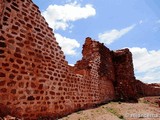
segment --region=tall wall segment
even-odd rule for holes
[[[30,0],[1,0],[0,3],[1,8],[0,9],[0,76],[0,115],[4,116],[8,114],[21,118],[30,119],[35,119],[42,116],[51,116],[53,117],[62,116],[77,110],[87,108],[91,106],[112,100],[114,97],[114,90],[112,82],[107,76],[101,75],[99,71],[102,57],[99,52],[100,51],[95,52],[96,56],[92,56],[92,58],[84,59],[87,63],[88,68],[83,68],[84,71],[88,72],[88,74],[78,74],[77,69],[82,66],[75,67],[76,69],[69,66],[65,59],[64,55],[55,38],[51,28],[49,28],[45,20],[42,16],[37,6]],[[109,53],[109,50],[105,51]]]

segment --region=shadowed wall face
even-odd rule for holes
[[[86,63],[92,67],[84,68],[80,64],[73,68],[69,66],[65,59],[64,55],[55,39],[52,29],[48,27],[48,25],[40,13],[37,6],[33,4],[31,0],[0,0],[0,69],[0,116],[4,116],[8,114],[21,118],[24,118],[28,120],[38,118],[42,116],[49,116],[54,118],[59,116],[63,116],[74,111],[81,109],[87,108],[94,105],[103,103],[108,101],[114,99],[114,88],[112,82],[108,75],[100,75],[101,64],[102,54],[98,50],[94,55],[91,62],[91,58],[86,59],[82,59],[82,63]],[[79,68],[88,74],[80,74]],[[111,75],[113,79],[114,78],[114,74]],[[96,42],[97,46],[101,43],[97,43]],[[106,59],[111,60],[111,57]],[[90,46],[94,45],[94,41],[92,45]]]
[[[137,99],[137,95],[134,85],[135,80],[134,73],[132,58],[132,55],[130,51],[126,48],[127,49],[118,50],[112,53],[114,67],[115,69],[115,77],[116,81],[114,83],[116,95],[117,100],[118,99],[120,99],[124,101],[135,100]]]

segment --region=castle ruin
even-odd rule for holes
[[[43,17],[42,17],[38,7],[30,0],[0,0],[0,117],[10,115],[28,120],[39,119],[37,118],[48,116],[54,119],[71,113],[83,109],[108,102],[113,100],[136,101],[139,96],[160,95],[160,88],[153,85],[147,85],[135,78],[132,60],[132,55],[129,49],[125,49],[114,51],[109,50],[105,45],[87,37],[83,46],[83,58],[74,65],[76,66],[69,66],[66,60],[63,52],[59,46],[52,30],[48,25]]]

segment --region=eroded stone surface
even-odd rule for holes
[[[1,111],[0,115],[5,116],[8,114],[20,118],[30,119],[37,118],[43,116],[48,116],[53,117],[62,116],[77,110],[87,108],[96,104],[101,104],[102,102],[106,102],[114,98],[114,88],[111,80],[104,75],[100,75],[99,68],[101,62],[102,56],[96,51],[97,56],[87,59],[87,63],[90,63],[91,68],[84,68],[84,71],[88,71],[88,74],[84,75],[78,74],[78,70],[71,68],[66,61],[63,53],[57,43],[51,29],[48,26],[48,25],[40,13],[37,6],[33,4],[31,0],[20,0],[10,1],[12,0],[3,1],[1,0],[1,8],[0,13],[1,17],[0,26],[2,26],[1,30],[0,39],[1,37],[0,44],[0,78],[0,102],[2,107],[0,107]],[[105,52],[109,52],[109,50]]]

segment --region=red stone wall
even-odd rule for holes
[[[5,44],[4,41],[4,39],[2,38],[0,38],[0,58],[3,57]],[[0,21],[2,18],[5,5],[3,0],[0,0]],[[2,24],[0,22],[0,29],[2,29]],[[0,32],[0,36],[2,34],[1,30]]]
[[[134,81],[135,81],[133,65],[132,59],[132,55],[130,51],[128,50],[130,49],[121,49],[123,50],[118,50],[114,52],[112,52],[113,61],[115,70],[115,77],[116,81],[114,83],[116,94],[116,98],[122,100],[127,101],[132,100],[136,100],[137,98],[136,90],[134,88]]]
[[[135,89],[137,93],[138,97],[149,96],[159,96],[160,94],[160,86],[157,84],[146,84],[142,82],[139,80],[135,80],[134,85]]]
[[[115,74],[115,79],[114,83],[116,99],[118,100],[127,101],[137,101],[137,98],[147,96],[156,96],[160,95],[160,87],[157,87],[157,84],[156,86],[151,84],[152,85],[146,84],[136,79],[134,75],[134,71],[132,59],[132,53],[128,50],[130,49],[121,49],[123,50],[118,50],[114,52],[111,52],[113,61],[114,68]]]
[[[4,8],[5,5],[3,0],[0,0],[0,19],[2,19],[2,15]]]
[[[67,70],[67,66],[63,65],[67,63],[65,62],[63,53],[57,43],[51,30],[46,23],[44,19],[41,15],[38,7],[28,0],[6,0],[4,3],[4,9],[2,13],[2,18],[0,23],[2,27],[0,31],[1,32],[0,37],[1,41],[0,46],[1,50],[3,50],[0,58],[0,67],[1,65],[0,74],[0,105],[6,107],[6,110],[0,107],[1,111],[0,114],[10,114],[14,116],[22,117],[29,117],[29,118],[43,115],[46,110],[46,114],[50,114],[52,110],[55,113],[55,102],[60,102],[59,96],[64,92],[57,90],[61,88],[60,87],[59,82],[61,85]],[[58,108],[59,107],[56,111],[62,111],[64,105],[58,104]]]
[[[96,41],[92,40],[88,36],[88,39],[87,37],[85,43],[83,46],[83,52],[82,50],[83,57],[81,61],[78,61],[76,65],[75,66],[75,71],[76,73],[80,73],[88,77],[89,77],[90,80],[92,80],[93,88],[91,89],[97,89],[98,93],[95,93],[100,97],[98,98],[94,98],[99,101],[104,102],[114,99],[114,95],[115,97],[113,82],[115,78],[114,77],[114,69],[112,61],[112,58],[110,54],[110,50],[107,48],[102,44]],[[95,97],[95,95],[92,96]]]
[[[86,57],[85,62],[86,60],[88,68],[82,69],[88,74],[81,74],[77,68],[71,68],[65,60],[64,55],[57,43],[51,28],[48,27],[48,25],[40,13],[37,6],[33,4],[31,0],[8,0],[2,1],[0,1],[2,7],[0,10],[1,19],[0,20],[0,65],[0,116],[4,116],[8,114],[14,116],[28,120],[31,119],[36,119],[45,116],[49,116],[53,118],[65,115],[74,111],[81,109],[87,108],[94,105],[103,103],[108,101],[114,99],[114,88],[112,82],[112,78],[108,78],[104,75],[100,75],[98,71],[102,68],[98,66],[100,66],[102,57],[98,50],[96,53],[95,52],[96,56],[92,56],[92,59]],[[109,57],[107,60],[111,60]],[[82,66],[77,66],[80,68]]]
[[[158,94],[159,89],[153,89],[149,92],[150,88],[144,85],[145,89],[143,90],[142,84],[135,84],[135,80],[132,61],[132,56],[128,49],[119,50],[115,52],[111,51],[102,44],[87,37],[82,52],[83,56],[82,60],[78,61],[74,67],[69,66],[65,59],[64,55],[55,38],[52,29],[48,27],[48,25],[42,16],[37,6],[33,4],[31,0],[0,0],[0,117],[8,115],[26,119],[26,120],[42,118],[46,116],[52,119],[68,114],[81,109],[85,109],[95,105],[105,103],[116,98],[122,98],[126,100],[135,99],[140,92],[145,92],[146,88],[148,91],[144,95]]]

